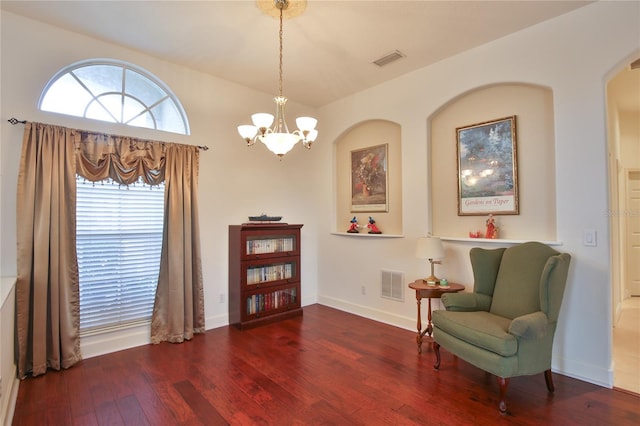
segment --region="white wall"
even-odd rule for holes
[[[331,236],[329,223],[319,223],[319,301],[414,330],[415,304],[412,294],[407,293],[404,303],[392,302],[378,297],[379,269],[404,270],[407,283],[423,275],[427,267],[423,262],[413,258],[415,239],[429,231],[431,207],[428,200],[428,118],[454,98],[476,88],[507,82],[531,84],[549,87],[553,92],[556,153],[556,211],[557,239],[563,243],[558,249],[570,253],[573,258],[554,348],[553,369],[564,374],[612,387],[611,329],[611,285],[610,280],[607,181],[605,91],[606,76],[615,68],[623,66],[621,60],[640,48],[639,2],[599,2],[533,27],[323,107],[320,111],[324,140],[333,140],[355,123],[374,117],[399,123],[402,127],[404,239],[384,240]],[[468,263],[468,249],[475,244],[450,242],[446,244],[447,258],[439,269],[440,275],[471,285],[472,277]],[[582,246],[582,234],[585,229],[597,230],[597,247]],[[323,161],[332,159],[332,147],[322,145]],[[324,196],[330,196],[338,182],[324,188]],[[324,180],[333,181],[333,170],[326,170]],[[333,210],[328,205],[321,216],[330,216]],[[365,296],[359,292],[362,284],[370,289]],[[413,350],[413,341],[408,341],[406,350]]]
[[[132,135],[152,139],[209,146],[209,151],[201,151],[199,196],[206,320],[207,329],[228,324],[227,298],[228,294],[228,225],[246,222],[247,216],[263,213],[283,215],[283,221],[302,224],[302,305],[315,303],[317,291],[317,211],[331,200],[316,197],[314,187],[319,181],[320,169],[327,167],[318,162],[316,147],[324,142],[318,141],[310,151],[298,146],[281,161],[260,144],[248,149],[237,133],[236,125],[248,122],[253,112],[276,110],[271,94],[258,92],[173,64],[9,13],[3,11],[1,26],[1,136],[0,146],[2,178],[1,216],[2,224],[2,274],[10,276],[16,274],[15,198],[18,169],[24,126],[7,124],[7,119],[12,117],[85,129]],[[37,104],[41,91],[49,79],[62,68],[75,62],[90,58],[113,58],[126,61],[144,68],[166,83],[182,102],[190,121],[191,137],[84,120],[38,111]],[[108,336],[85,338],[81,345],[85,357],[130,345],[148,342],[148,329],[127,331],[125,337]],[[287,108],[290,121],[301,115],[317,115],[313,109],[290,102]]]

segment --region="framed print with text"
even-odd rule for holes
[[[480,123],[456,128],[458,185],[458,215],[485,215],[490,214],[498,215],[519,214],[517,170],[516,129],[516,115]]]

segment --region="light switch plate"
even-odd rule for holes
[[[592,229],[585,229],[583,232],[583,245],[586,246],[597,246],[597,237],[596,230]]]

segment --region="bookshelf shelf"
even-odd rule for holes
[[[249,328],[302,314],[300,276],[300,230],[303,225],[279,223],[250,223],[229,226],[229,323],[241,329]]]

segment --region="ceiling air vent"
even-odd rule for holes
[[[399,59],[405,56],[404,54],[397,50],[395,50],[395,51],[380,58],[372,62],[375,64],[381,67],[386,65]]]
[[[630,64],[630,69],[640,69],[640,59],[638,59],[636,60]]]

